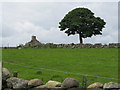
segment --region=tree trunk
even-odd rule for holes
[[[84,44],[83,43],[81,32],[80,31],[79,36],[80,44]]]

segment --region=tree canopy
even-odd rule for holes
[[[94,35],[102,35],[102,29],[106,26],[104,26],[106,23],[104,20],[99,17],[95,17],[93,12],[87,8],[77,8],[73,10],[69,12],[68,11],[68,15],[67,13],[64,18],[59,22],[60,26],[59,25],[60,31],[64,31],[65,29],[65,32],[68,36],[71,35],[79,34],[80,43],[84,43],[83,42],[82,38],[85,38],[90,37]]]

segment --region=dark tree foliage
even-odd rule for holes
[[[60,27],[60,31],[64,31],[65,29],[65,33],[69,36],[70,35],[79,34],[80,43],[84,43],[83,42],[82,38],[85,38],[90,37],[94,35],[102,35],[102,30],[104,27],[104,26],[106,23],[104,20],[99,17],[95,17],[93,12],[92,12],[87,8],[77,8],[71,11],[67,14],[66,15],[59,23],[60,24],[59,29]]]

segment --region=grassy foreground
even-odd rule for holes
[[[118,78],[118,49],[97,49],[99,48],[95,49],[96,48],[92,49],[19,49],[3,49],[2,52],[2,58],[3,62],[8,62],[18,64],[18,65],[7,64],[3,64],[3,67],[5,67],[9,69],[11,73],[18,71],[19,75],[18,77],[26,79],[39,78],[46,82],[51,79],[53,80],[62,81],[67,77],[72,77],[77,79],[80,81],[82,81],[83,76],[81,75],[77,75],[77,73],[82,74],[97,76],[112,78]],[[88,76],[88,83],[98,82],[103,82],[103,83],[111,81],[117,82],[116,80],[112,80],[108,79],[94,77]],[[51,71],[47,70],[40,69],[41,68],[50,69],[58,71],[72,72],[72,74],[68,73]],[[33,69],[25,67],[17,66],[19,65],[23,65],[38,68],[38,69]]]

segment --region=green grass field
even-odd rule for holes
[[[39,78],[46,82],[51,79],[53,80],[62,81],[67,77],[72,77],[77,79],[80,81],[82,81],[83,76],[81,75],[77,75],[77,73],[89,75],[104,77],[113,78],[118,78],[118,49],[97,49],[73,49],[58,49],[59,48],[55,49],[13,49],[3,49],[2,52],[2,58],[3,62],[8,62],[13,63],[20,65],[23,65],[32,67],[39,68],[39,69],[33,69],[5,63],[3,65],[3,67],[5,67],[9,69],[11,73],[18,71],[19,75],[18,77],[26,79]],[[94,77],[88,76],[88,83],[98,82],[98,81],[103,83],[111,81],[116,82],[118,81],[114,80],[108,79]],[[50,69],[58,71],[65,71],[63,72],[59,72],[44,70],[40,69],[41,68]],[[68,73],[63,73],[66,72],[72,72],[72,74]]]

